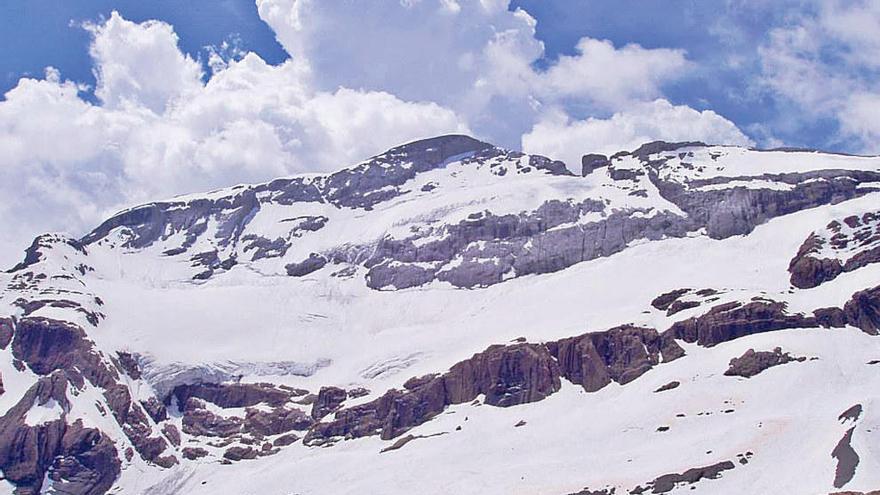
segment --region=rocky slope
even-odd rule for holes
[[[115,215],[79,240],[51,233],[35,239],[21,262],[0,277],[0,489],[15,493],[542,493],[798,493],[865,492],[880,487],[880,405],[874,392],[880,384],[880,265],[877,258],[880,158],[658,142],[610,157],[586,154],[579,175],[551,159],[504,150],[465,136],[443,136],[407,144],[333,174],[286,178],[138,206]]]

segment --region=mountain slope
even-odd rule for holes
[[[760,151],[695,143],[654,143],[610,157],[586,155],[581,176],[550,159],[504,150],[464,136],[443,136],[404,145],[335,174],[294,177],[144,205],[117,214],[80,240],[51,234],[36,239],[22,263],[0,277],[0,378],[0,464],[9,490],[27,494],[50,488],[63,493],[511,493],[662,493],[693,488],[711,493],[823,493],[880,488],[876,393],[880,355],[880,267],[875,249],[880,191],[880,159],[797,151]]]

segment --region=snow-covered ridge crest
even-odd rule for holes
[[[459,135],[407,144],[335,174],[295,177],[145,205],[122,212],[79,241],[51,234],[37,239],[22,264],[0,276],[0,373],[7,392],[0,396],[0,437],[0,464],[7,481],[21,492],[51,488],[72,493],[215,493],[221,491],[328,493],[399,491],[567,494],[686,489],[704,484],[715,493],[769,493],[779,483],[793,494],[868,489],[880,482],[874,438],[880,323],[880,264],[861,253],[876,251],[880,166],[877,159],[786,151],[763,151],[688,143],[655,143],[609,157],[585,154],[583,172],[576,176],[551,159],[505,150]],[[803,249],[809,265],[837,259],[845,269],[805,289],[789,283],[802,243],[812,235],[823,241]],[[799,459],[809,476],[778,470],[805,441],[812,448]],[[64,440],[34,447],[35,464],[16,455],[42,438]],[[858,466],[831,456],[831,451],[861,456]],[[584,441],[616,449],[582,449]],[[483,461],[479,477],[468,470]]]

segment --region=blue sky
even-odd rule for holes
[[[794,146],[863,154],[880,154],[880,0],[614,0],[189,0],[115,1],[19,0],[0,3],[0,146],[0,195],[14,200],[0,203],[0,259],[18,252],[38,233],[60,230],[78,237],[118,209],[137,203],[297,173],[334,171],[408,140],[449,132],[466,132],[496,144],[561,159],[577,170],[581,154],[632,149],[649,140],[689,140],[762,147]]]

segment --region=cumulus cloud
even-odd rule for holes
[[[193,95],[201,89],[201,65],[180,51],[177,45],[178,39],[171,25],[162,22],[152,21],[136,24],[121,17],[117,12],[113,12],[108,20],[101,25],[90,23],[85,26],[93,35],[90,53],[95,63],[95,72],[97,83],[95,94],[108,107],[117,107],[130,103],[143,105],[155,112],[163,112],[170,101]]]
[[[645,143],[653,140],[680,141],[702,141],[712,144],[733,144],[749,146],[755,144],[732,123],[711,110],[699,111],[683,105],[675,106],[663,98],[650,102],[640,103],[627,110],[616,113],[607,119],[590,118],[585,120],[573,120],[561,111],[547,113],[523,138],[523,147],[526,152],[544,154],[562,159],[573,169],[580,164],[581,156],[586,153],[599,153],[609,155],[622,150],[632,150]]]
[[[855,141],[855,148],[868,153],[880,152],[880,121],[872,111],[877,109],[877,102],[880,97],[880,80],[877,76],[880,69],[880,3],[872,0],[843,1],[839,0],[821,0],[808,13],[795,18],[785,25],[772,30],[758,51],[762,69],[760,81],[766,90],[791,104],[793,109],[784,117],[790,122],[809,124],[824,119],[832,119],[838,122],[839,132],[835,139],[839,141]]]
[[[257,0],[259,14],[276,32],[278,40],[293,57],[308,64],[314,85],[325,89],[346,86],[385,91],[408,99],[436,101],[465,117],[476,133],[498,144],[518,148],[521,136],[546,109],[575,104],[581,111],[605,113],[620,110],[633,103],[661,97],[663,86],[688,75],[690,65],[683,50],[647,49],[635,44],[616,48],[610,41],[584,38],[579,41],[573,55],[562,56],[546,69],[535,69],[535,62],[544,56],[544,44],[535,37],[536,20],[522,9],[509,10],[509,1],[499,0],[375,2],[369,8],[353,9],[347,0]]]

